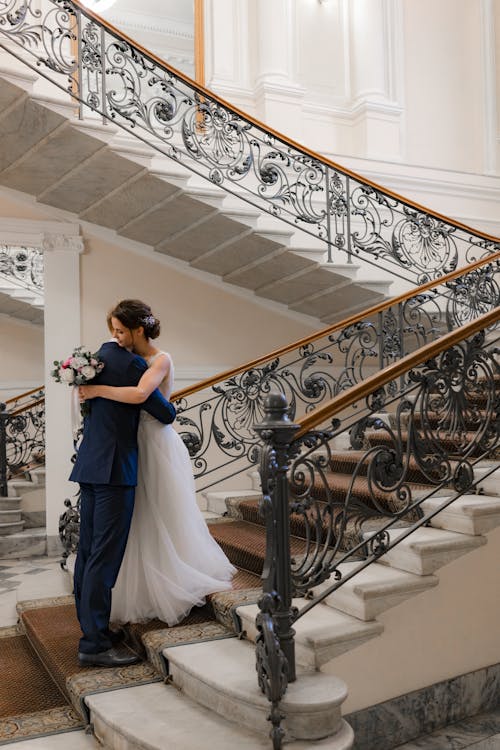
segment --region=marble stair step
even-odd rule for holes
[[[17,479],[15,480],[8,480],[8,486],[9,490],[11,490],[18,496],[22,496],[24,492],[30,491],[34,489],[35,485],[32,481],[25,479]]]
[[[219,750],[268,750],[272,744],[268,736],[270,724],[264,733],[243,727],[200,705],[195,701],[177,691],[174,686],[160,683],[151,684],[89,695],[85,699],[91,715],[91,720],[96,737],[102,746],[116,750],[190,750],[195,748],[210,747]],[[287,743],[286,747],[292,750],[350,750],[355,736],[346,722],[342,721],[336,736],[312,742],[300,740]],[[255,670],[252,676],[256,681]]]
[[[431,519],[432,527],[471,535],[483,535],[500,525],[500,497],[485,495],[463,495],[455,500]],[[421,506],[425,513],[433,512],[441,507],[446,497],[441,496],[424,501]]]
[[[16,525],[22,523],[21,512],[20,508],[18,509],[3,509],[0,504],[0,528],[5,525],[9,525],[13,524]],[[20,529],[17,530],[22,530],[22,524]]]
[[[320,603],[310,612],[296,622],[293,627],[296,632],[295,639],[295,647],[296,663],[307,669],[318,670],[322,666],[338,656],[359,646],[363,643],[381,634],[383,630],[383,625],[375,621],[364,621]],[[257,634],[255,619],[259,610],[257,604],[239,606],[236,611],[240,619],[248,640],[253,641]],[[295,599],[292,604],[300,609],[306,603],[304,599]]]
[[[486,537],[480,536],[473,536],[435,528],[423,527],[412,532],[410,536],[406,537],[395,547],[382,555],[378,561],[383,565],[387,565],[402,571],[407,571],[422,576],[430,575],[453,560],[487,543]],[[391,542],[396,540],[405,533],[404,529],[394,529],[388,532]],[[363,534],[366,541],[373,535],[372,531]]]
[[[45,555],[47,551],[47,537],[45,528],[32,528],[10,534],[0,536],[0,558],[4,558],[11,559]]]
[[[15,510],[20,510],[21,506],[22,497],[17,495],[16,496],[0,497],[0,512],[4,511]]]
[[[491,465],[483,465],[480,463],[474,466],[474,476],[475,480],[479,480],[477,487],[478,491],[490,496],[500,496],[500,467],[495,468],[493,472],[491,471],[492,467]]]
[[[23,531],[24,527],[24,521],[20,520],[2,520],[0,516],[0,536],[5,536],[10,535],[17,534]],[[3,515],[10,513],[18,515],[17,511],[5,511]]]
[[[163,652],[174,686],[184,694],[220,716],[230,716],[239,724],[266,734],[269,730],[267,719],[269,712],[269,703],[258,687],[255,670],[256,648],[247,641],[235,639],[207,642],[166,648]],[[286,716],[285,729],[289,738],[313,740],[332,735],[342,729],[341,706],[347,695],[347,688],[339,678],[319,672],[306,672],[298,670],[296,682],[290,684],[281,703],[281,709]]]
[[[28,470],[29,477],[33,485],[40,487],[45,485],[46,474],[46,470],[44,466],[33,468]]]
[[[352,616],[365,621],[373,620],[380,614],[413,596],[423,592],[438,585],[438,578],[431,575],[423,576],[392,568],[377,562],[360,571],[334,592],[325,598],[324,604]],[[359,568],[360,563],[354,562],[339,563],[338,569],[344,578]],[[332,585],[333,581],[329,580],[314,588],[317,595],[324,592]]]
[[[244,490],[208,491],[204,493],[207,503],[207,510],[217,513],[221,515],[225,513],[230,512],[231,502],[236,499],[253,499],[257,500],[261,497],[259,493],[252,489]]]

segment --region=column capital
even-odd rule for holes
[[[44,233],[42,237],[42,248],[44,252],[49,251],[64,251],[76,254],[81,254],[84,250],[84,239],[79,235],[73,235]]]

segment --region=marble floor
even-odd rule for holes
[[[396,750],[468,750],[500,750],[500,708],[492,712],[479,714],[436,731],[432,734],[399,746]]]
[[[24,600],[67,595],[71,593],[71,584],[69,575],[60,568],[59,558],[41,557],[17,560],[0,560],[0,627],[12,626],[17,622],[16,602]],[[500,750],[500,709],[494,712],[479,715],[439,730],[432,734],[399,746],[397,750],[481,750]],[[36,739],[10,743],[1,747],[13,750],[64,750],[69,747],[73,750],[95,750],[101,746],[90,736],[81,731],[72,732]]]

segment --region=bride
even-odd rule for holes
[[[197,504],[191,464],[187,449],[172,425],[164,425],[141,410],[138,432],[139,460],[134,510],[126,550],[117,580],[112,592],[111,621],[119,623],[138,622],[159,618],[171,626],[181,621],[193,607],[202,605],[207,594],[231,588],[231,579],[235,569],[210,534]],[[108,315],[108,324],[117,343],[143,357],[149,366],[136,387],[117,387],[101,385],[80,386],[80,399],[85,400],[99,397],[132,404],[142,404],[157,386],[168,400],[172,391],[174,372],[170,355],[153,346],[151,340],[157,338],[160,332],[160,325],[149,306],[137,300],[123,300]]]

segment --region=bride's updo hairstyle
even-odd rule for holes
[[[142,326],[144,330],[144,334],[147,339],[154,339],[158,337],[160,333],[160,322],[153,314],[150,306],[139,300],[121,300],[110,312],[108,316],[108,327],[112,317],[117,318],[124,326],[130,330],[134,330]]]

